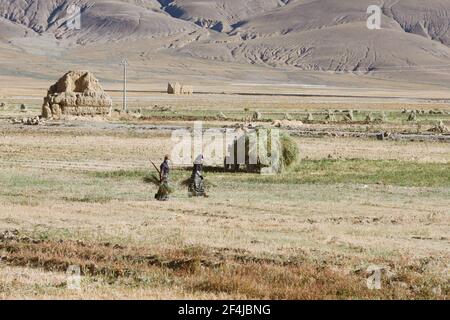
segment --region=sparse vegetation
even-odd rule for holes
[[[446,163],[415,163],[392,160],[363,160],[353,159],[351,160],[304,160],[284,174],[269,176],[251,175],[227,176],[227,180],[243,183],[256,184],[287,184],[291,185],[300,184],[374,184],[398,186],[433,187],[450,187],[450,164]],[[221,176],[217,179],[222,179],[225,177]]]
[[[304,161],[294,169],[298,178],[298,183],[326,183],[330,184],[341,183],[378,184],[401,186],[432,187],[450,187],[450,163],[420,163],[392,160],[388,161],[384,160],[363,160],[354,159],[350,160],[330,160]]]
[[[365,286],[366,274],[356,269],[348,274],[339,273],[328,266],[297,258],[280,257],[271,259],[262,259],[232,251],[220,250],[213,254],[210,249],[191,247],[166,251],[152,252],[145,248],[123,246],[110,243],[95,243],[66,240],[57,241],[41,236],[35,239],[11,232],[6,240],[4,236],[0,241],[0,249],[3,253],[2,262],[13,267],[39,268],[48,272],[65,272],[70,265],[80,266],[81,273],[87,281],[94,282],[104,281],[110,284],[119,283],[125,284],[128,290],[138,289],[143,290],[149,287],[170,287],[174,282],[184,292],[195,296],[204,293],[249,299],[360,299],[379,298],[394,299],[418,298],[427,299],[446,296],[450,293],[448,285],[443,287],[437,297],[433,290],[441,281],[431,276],[426,280],[417,276],[417,272],[408,265],[397,266],[396,273],[391,276],[386,288],[382,291],[371,291]],[[405,287],[397,285],[406,278],[410,279],[410,287]],[[7,286],[6,280],[2,280],[0,285]]]
[[[449,260],[448,249],[449,164],[447,142],[398,141],[324,136],[320,139],[292,135],[285,143],[283,158],[290,166],[282,174],[270,176],[241,172],[228,174],[220,167],[205,167],[210,197],[206,199],[190,199],[184,182],[190,175],[190,168],[174,167],[170,175],[174,191],[172,200],[163,204],[153,200],[157,187],[153,182],[154,171],[149,162],[171,152],[170,132],[155,129],[154,125],[161,120],[158,113],[171,117],[166,126],[191,126],[184,116],[190,119],[215,118],[204,126],[234,126],[236,119],[250,118],[255,110],[261,110],[263,125],[269,125],[268,119],[282,119],[287,112],[293,120],[306,118],[311,113],[310,130],[337,130],[379,132],[417,132],[419,123],[421,134],[444,135],[443,130],[427,131],[431,128],[448,126],[447,114],[418,113],[416,122],[407,122],[408,113],[387,110],[386,122],[376,122],[382,111],[371,109],[373,122],[366,124],[367,112],[354,108],[330,107],[337,121],[325,125],[326,111],[311,108],[298,112],[288,107],[272,112],[263,106],[223,110],[228,119],[217,119],[218,109],[205,107],[194,110],[174,104],[172,109],[165,111],[149,109],[138,104],[148,119],[130,118],[86,125],[76,122],[65,125],[45,125],[38,130],[6,124],[0,148],[0,231],[18,229],[15,240],[0,241],[1,263],[0,298],[20,297],[58,298],[201,298],[295,299],[448,298],[449,292],[444,272]],[[373,263],[387,269],[382,291],[369,291],[365,284],[367,267]],[[65,288],[65,269],[70,264],[80,264],[84,273],[82,291],[73,292]],[[344,118],[346,110],[353,110],[353,120]],[[29,112],[36,112],[40,107],[30,104]],[[8,112],[17,117],[20,110],[13,108]]]
[[[450,59],[450,1],[370,1],[344,0],[337,1],[239,0],[52,0],[0,1],[0,223],[0,299],[450,299],[450,100],[448,67]],[[69,290],[70,267],[79,267],[82,275],[80,290]],[[165,155],[173,155],[169,176],[156,172]],[[257,134],[261,143],[255,149],[254,135],[234,142],[233,132]],[[369,275],[380,276],[379,290],[370,290]],[[202,152],[205,157],[201,180],[196,171]],[[192,150],[188,147],[188,130],[194,135]],[[280,131],[281,141],[264,135]],[[199,140],[198,121],[207,137]],[[183,154],[183,164],[177,163],[176,151]],[[222,151],[237,160],[222,159]]]

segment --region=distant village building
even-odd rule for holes
[[[169,83],[168,86],[167,93],[169,94],[182,95],[180,94],[187,95],[192,95],[194,92],[193,86],[187,85],[183,85],[177,82],[175,83]]]

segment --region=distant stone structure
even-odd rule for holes
[[[187,95],[192,95],[194,92],[193,86],[185,85],[179,84],[181,83],[175,82],[177,83],[169,83],[168,86],[167,93],[169,94],[182,95],[180,94]]]
[[[192,95],[194,92],[193,86],[187,85],[182,85],[181,90],[181,94]]]
[[[178,82],[176,83],[168,83],[168,87],[167,92],[169,94],[181,94],[181,86]]]
[[[92,73],[88,71],[70,71],[49,88],[47,95],[44,99],[42,110],[42,116],[45,118],[59,118],[65,115],[86,116],[91,115],[110,115],[112,108],[112,100],[107,93],[106,94],[98,81]]]

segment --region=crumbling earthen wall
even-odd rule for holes
[[[88,71],[70,71],[63,76],[59,81],[49,88],[47,95],[44,99],[44,103],[42,109],[42,116],[45,118],[59,118],[64,115],[74,115],[78,116],[95,115],[110,115],[112,107],[112,101],[107,92],[106,94],[98,81],[92,73]]]

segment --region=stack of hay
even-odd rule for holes
[[[177,82],[175,83],[169,83],[168,86],[167,92],[168,94],[183,95],[192,95],[194,92],[193,86],[187,85],[183,85]]]
[[[235,159],[234,160],[236,168],[238,148],[241,139],[245,139],[245,164],[239,164],[245,166],[246,172],[262,172],[263,167],[264,168],[270,167],[270,164],[265,164],[259,156],[258,149],[258,144],[254,145],[250,145],[250,133],[256,134],[257,141],[262,145],[266,146],[268,153],[272,152],[272,143],[276,143],[273,150],[276,153],[269,156],[280,161],[280,165],[278,168],[278,174],[297,163],[299,156],[299,151],[296,143],[286,132],[280,132],[280,139],[277,141],[271,141],[271,129],[258,128],[258,129],[246,132],[233,143],[228,149],[230,151],[234,150]],[[250,154],[257,155],[257,164],[249,164]],[[229,163],[234,161],[228,158],[226,163],[229,168],[234,166]],[[265,130],[264,134],[261,130]]]
[[[277,128],[296,129],[301,128],[299,127],[303,126],[303,122],[299,121],[291,120],[276,120],[272,122],[272,126],[276,127]]]
[[[432,128],[428,130],[429,132],[440,133],[446,133],[450,132],[449,128],[446,126],[445,125],[443,121],[440,121],[437,125]]]
[[[35,116],[35,117],[19,119],[17,118],[11,120],[11,123],[14,124],[34,125],[39,125],[43,123],[43,121],[39,116]]]
[[[325,120],[333,122],[337,121],[336,120],[336,118],[334,114],[331,110],[328,110],[326,116],[325,115]]]
[[[255,111],[252,116],[252,120],[254,121],[258,121],[262,120],[262,113],[258,111]]]
[[[407,121],[415,121],[417,120],[417,116],[416,111],[413,110],[409,115]]]

